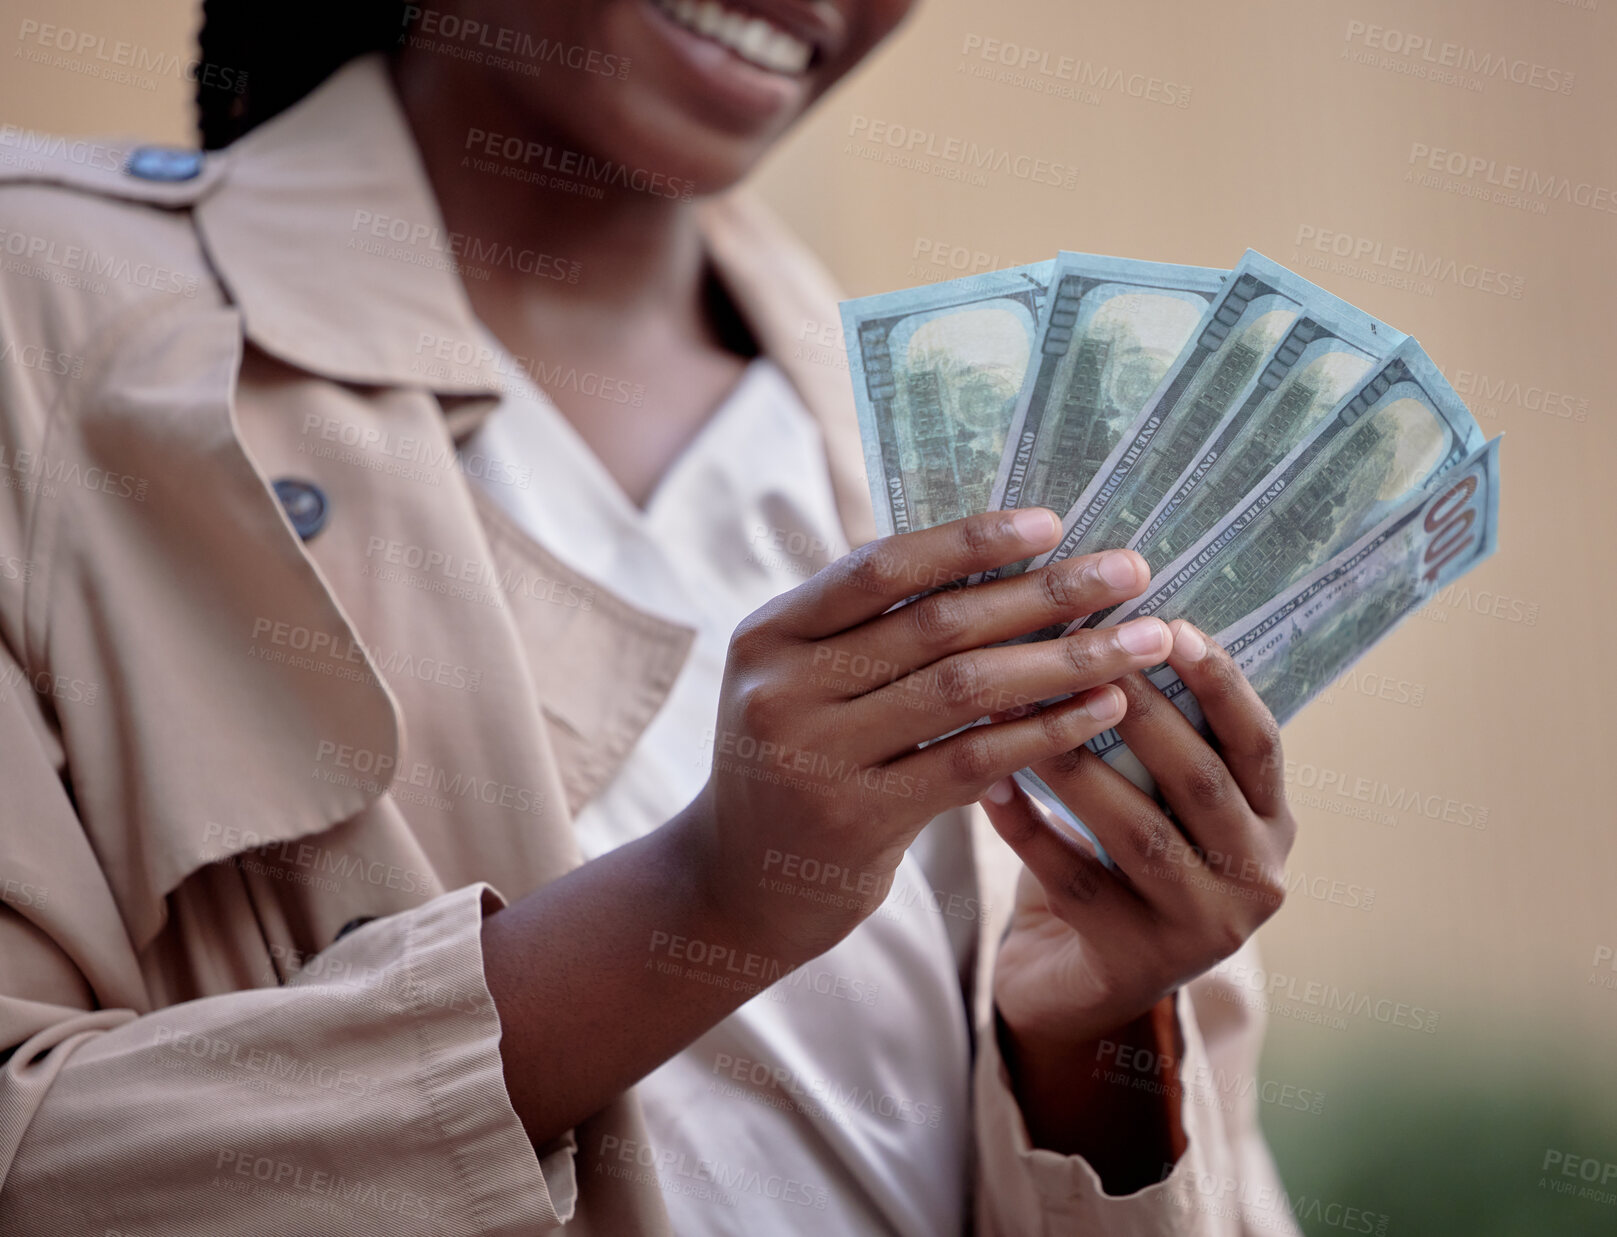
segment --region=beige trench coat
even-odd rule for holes
[[[0,1054],[0,1232],[158,1236],[282,1233],[659,1234],[668,1228],[655,1177],[604,1171],[643,1127],[632,1092],[554,1146],[531,1147],[506,1097],[479,947],[479,919],[578,863],[569,816],[608,781],[670,689],[691,637],[572,572],[468,487],[454,449],[494,404],[499,380],[472,358],[476,329],[429,189],[379,60],[364,59],[182,181],[157,179],[127,146],[0,132]],[[1107,1198],[1086,1162],[1030,1148],[991,1035],[980,1035],[975,1085],[977,1230],[995,1234],[1293,1231],[1255,1121],[1258,1023],[1215,976],[1179,997],[1188,1152],[1161,1184],[1128,1198]],[[710,256],[752,328],[818,418],[849,540],[867,539],[872,527],[830,282],[760,209],[734,197],[703,205]],[[939,888],[1007,909],[1014,865],[983,824],[960,811],[932,825],[929,873]],[[302,541],[271,483],[285,477],[315,482],[329,502],[324,530]],[[962,997],[979,1007],[999,915],[976,916],[980,965]]]

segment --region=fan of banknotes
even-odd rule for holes
[[[841,311],[877,523],[883,534],[923,528],[985,510],[1041,506],[1063,513],[1063,538],[1050,554],[987,574],[1000,577],[1076,554],[1128,546],[1149,561],[1153,580],[1143,597],[1074,625],[1103,626],[1139,616],[1184,617],[1208,632],[1232,654],[1282,724],[1406,616],[1494,551],[1497,535],[1498,439],[1486,440],[1464,403],[1414,340],[1251,250],[1230,271],[1070,253],[1045,262],[844,302]],[[1150,677],[1198,725],[1200,711],[1171,670],[1160,666]],[[1115,731],[1090,746],[1125,770],[1132,762]]]

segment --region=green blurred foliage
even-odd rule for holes
[[[1547,1045],[1539,1038],[1533,1050],[1475,1043],[1459,1054],[1444,1035],[1406,1035],[1370,1050],[1329,1043],[1332,1032],[1313,1030],[1304,1035],[1284,1035],[1265,1057],[1263,1076],[1325,1091],[1318,1114],[1262,1103],[1261,1117],[1289,1196],[1298,1204],[1303,1229],[1311,1237],[1337,1237],[1356,1231],[1401,1237],[1617,1237],[1617,1071],[1611,1057],[1570,1050],[1559,1059],[1536,1059]],[[1345,1221],[1347,1207],[1377,1214],[1373,1227]],[[1562,1174],[1566,1163],[1583,1172],[1601,1171],[1606,1183]]]

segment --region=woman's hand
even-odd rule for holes
[[[1074,559],[1008,579],[933,593],[895,611],[904,599],[1052,548],[1059,536],[1059,521],[1047,510],[991,513],[870,543],[743,621],[731,642],[715,733],[713,775],[693,807],[711,898],[740,936],[792,966],[834,945],[884,900],[905,849],[926,822],[946,809],[971,802],[1014,770],[1070,751],[1116,722],[1123,692],[1103,685],[1166,657],[1171,635],[1161,620],[1147,619],[1034,644],[986,647],[1133,597],[1145,587],[1149,572],[1138,555],[1125,551]],[[1038,715],[981,726],[916,749],[990,714],[1067,693],[1081,694]]]
[[[1033,766],[1043,780],[1093,831],[1118,867],[1115,873],[1101,864],[1089,847],[1050,822],[1012,783],[998,783],[983,799],[992,823],[1025,863],[1010,930],[998,955],[993,992],[1029,1130],[1041,1145],[1089,1156],[1103,1175],[1125,1179],[1122,1114],[1137,1118],[1153,1109],[1173,1125],[1172,1104],[1144,1102],[1131,1088],[1093,1084],[1106,1057],[1100,1045],[1148,1046],[1177,1060],[1178,1050],[1162,1025],[1162,1004],[1175,990],[1235,952],[1280,905],[1284,894],[1283,868],[1297,829],[1285,799],[1278,726],[1230,657],[1183,620],[1175,621],[1171,665],[1199,702],[1216,741],[1216,749],[1139,673],[1120,680],[1128,708],[1118,732],[1154,778],[1171,814],[1086,748],[1073,749]],[[1174,1138],[1146,1115],[1140,1157],[1154,1174]]]

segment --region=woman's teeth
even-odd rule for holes
[[[721,44],[743,59],[759,67],[784,74],[800,74],[807,66],[814,51],[811,45],[782,30],[763,17],[726,7],[713,0],[655,0],[658,7],[680,25]]]

